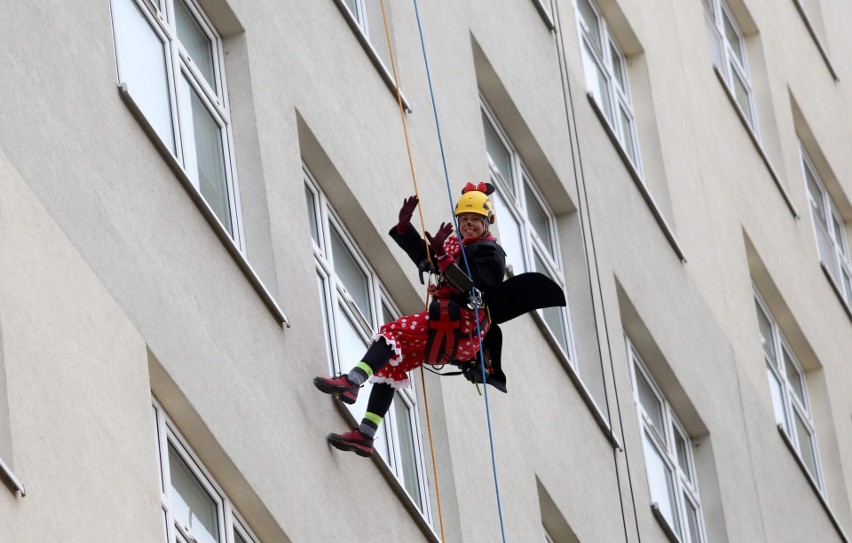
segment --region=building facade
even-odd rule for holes
[[[391,1],[102,0],[8,3],[0,30],[0,543],[83,541],[238,543],[354,541],[745,542],[848,542],[852,536],[852,203],[852,41],[845,30],[852,8],[845,0],[613,0]],[[423,309],[425,290],[414,267],[387,235],[404,198],[418,191],[426,229],[434,232],[467,181],[495,184],[496,235],[507,251],[510,273],[543,272],[563,288],[568,305],[521,316],[503,326],[508,393],[474,386],[463,378],[415,372],[384,420],[372,460],[335,451],[324,438],[359,421],[366,401],[347,407],[314,390],[311,377],[344,372],[356,362],[380,323]]]

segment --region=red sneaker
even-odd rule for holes
[[[336,448],[342,451],[350,451],[362,457],[370,457],[373,452],[373,445],[374,439],[364,435],[357,429],[343,434],[330,433],[327,437],[328,442]]]
[[[316,388],[325,393],[333,395],[348,404],[355,404],[360,387],[351,383],[347,377],[347,373],[335,378],[315,377],[312,382]]]

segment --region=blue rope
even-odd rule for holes
[[[429,66],[423,34],[417,0],[413,0],[422,52],[426,73],[431,102],[436,128],[448,198],[452,211],[452,204],[453,198],[442,137]],[[492,427],[486,380],[486,371],[482,345],[480,340],[479,357],[486,409],[492,468],[502,539],[506,543],[505,529],[503,519],[496,465]],[[466,270],[470,277],[471,273],[463,243],[460,239],[460,248]],[[475,314],[477,337],[481,337],[481,327],[478,307]],[[458,221],[453,211],[453,223],[458,233]]]

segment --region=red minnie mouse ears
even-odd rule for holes
[[[482,192],[488,195],[492,194],[495,190],[495,187],[491,184],[482,182],[475,186],[473,183],[468,182],[462,190],[462,194],[472,191],[477,191]]]

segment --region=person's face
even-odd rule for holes
[[[486,230],[486,223],[485,218],[479,215],[471,213],[465,213],[458,216],[459,225],[459,229],[463,239],[476,238],[481,237]]]

